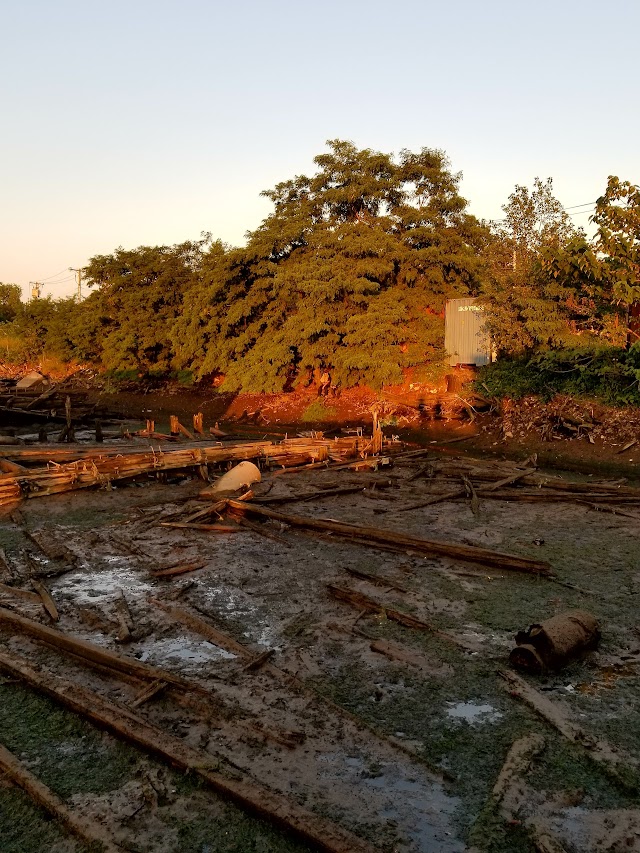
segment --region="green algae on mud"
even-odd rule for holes
[[[0,742],[28,763],[35,762],[37,777],[63,799],[79,791],[99,794],[118,788],[135,769],[139,754],[134,750],[98,730],[75,715],[62,709],[51,701],[20,685],[0,683]]]
[[[26,688],[16,684],[0,683],[0,741],[23,760],[36,776],[64,800],[78,794],[101,795],[116,791],[139,774],[141,767],[155,764],[133,748],[96,729],[85,721]],[[162,806],[160,818],[174,838],[172,853],[191,853],[195,850],[208,850],[212,853],[309,853],[310,848],[283,835],[278,829],[224,801],[201,783],[177,772],[170,774],[170,785],[183,807]],[[53,844],[66,841],[69,849],[92,853],[92,849],[71,840],[45,812],[34,806],[28,796],[18,789],[0,787],[0,848],[3,853],[49,853]],[[136,842],[128,848],[143,853],[154,853],[153,840]]]
[[[18,788],[4,787],[0,783],[0,839],[2,853],[49,853],[54,845],[64,843],[65,835],[61,828],[43,811],[34,805],[29,796]]]

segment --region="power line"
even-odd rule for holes
[[[576,208],[591,206],[595,205],[597,202],[595,201],[591,201],[593,202],[584,203],[571,206],[565,207],[564,208],[565,211],[572,210]]]
[[[63,274],[64,273],[68,272],[68,268],[65,268],[65,269],[51,276],[40,279],[42,281],[47,281],[51,279]]]
[[[48,285],[50,286],[54,286],[65,283],[75,280],[75,276],[68,276],[65,278],[54,281],[48,281]]]
[[[564,212],[567,212],[567,215],[572,216],[578,215],[581,213],[590,213],[592,210],[576,210],[576,208],[587,207],[595,209],[596,202],[590,202],[562,208]],[[506,217],[501,219],[492,219],[488,220],[490,224],[499,224],[507,221]],[[568,211],[571,211],[574,210],[574,213],[568,213]]]

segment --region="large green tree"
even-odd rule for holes
[[[576,281],[567,276],[560,282],[556,271],[548,269],[552,259],[562,257],[568,246],[586,246],[583,231],[574,227],[569,216],[553,193],[553,183],[550,177],[544,183],[536,177],[532,189],[518,184],[503,207],[505,219],[493,225],[491,238],[485,245],[484,254],[486,273],[483,286],[483,298],[488,311],[488,327],[497,351],[508,354],[530,351],[539,347],[564,345],[576,329],[571,322],[582,322],[592,309],[575,290]],[[575,257],[575,267],[588,263],[585,258]]]
[[[19,285],[3,283],[0,282],[0,323],[4,323],[9,322],[14,319],[19,310],[21,303],[21,290]]]
[[[317,170],[311,177],[299,175],[264,193],[274,204],[274,212],[249,236],[246,248],[228,251],[218,245],[202,263],[204,298],[189,296],[189,304],[197,304],[197,324],[180,319],[174,327],[175,345],[183,367],[196,367],[199,373],[225,373],[225,388],[276,391],[320,368],[331,370],[334,380],[349,386],[364,381],[377,386],[402,380],[404,367],[419,367],[442,353],[442,311],[447,298],[478,291],[480,268],[478,250],[486,236],[481,225],[466,211],[466,201],[458,194],[459,175],[452,174],[444,152],[424,148],[418,154],[403,150],[399,157],[356,147],[351,143],[334,139],[328,143],[329,151],[314,158]],[[190,354],[206,352],[200,365]]]
[[[627,307],[640,302],[640,187],[627,181],[621,181],[617,176],[609,176],[605,193],[598,199],[592,221],[598,228],[595,243],[596,249],[602,255],[613,282],[614,297]]]
[[[93,257],[83,271],[89,287],[97,289],[83,304],[84,333],[81,344],[89,351],[95,347],[98,337],[101,362],[106,369],[133,369],[143,373],[154,370],[167,372],[171,367],[174,355],[170,336],[173,323],[183,310],[183,298],[197,275],[204,247],[209,240],[206,236],[202,241],[187,242],[173,246],[148,247],[143,246],[133,250],[118,249],[110,255],[104,255]]]

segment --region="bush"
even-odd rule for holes
[[[335,409],[326,405],[322,399],[317,399],[310,404],[303,412],[301,416],[301,421],[308,423],[319,422],[331,420],[335,417],[337,413]]]
[[[558,393],[584,398],[595,399],[610,405],[627,405],[640,406],[640,344],[635,344],[628,350],[615,347],[603,347],[591,349],[571,348],[545,351],[532,356],[511,360],[503,359],[481,369],[476,383],[480,393],[487,391],[497,397],[508,397],[517,399],[527,395],[536,395],[548,400]]]

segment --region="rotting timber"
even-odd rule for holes
[[[124,644],[117,653],[96,654],[79,643],[79,611],[52,582],[47,587],[61,618],[55,629],[48,626],[41,596],[26,588],[35,574],[25,575],[13,552],[6,561],[14,576],[3,578],[12,602],[0,615],[15,637],[31,636],[29,643],[46,643],[47,664],[38,656],[3,652],[0,661],[5,672],[165,761],[197,775],[223,795],[302,838],[315,849],[352,851],[371,848],[337,823],[320,820],[264,777],[256,781],[241,760],[245,742],[256,736],[292,755],[299,765],[306,761],[302,743],[313,741],[312,689],[300,667],[289,654],[283,636],[280,647],[247,645],[239,631],[221,630],[203,598],[204,578],[219,575],[224,568],[216,556],[220,541],[254,542],[273,558],[310,535],[319,552],[340,543],[371,555],[370,571],[351,572],[351,565],[336,563],[333,578],[322,577],[312,600],[320,623],[315,642],[332,633],[336,618],[343,644],[421,673],[420,679],[442,678],[448,667],[429,658],[430,645],[411,648],[414,634],[428,644],[441,640],[453,648],[458,675],[464,673],[469,653],[477,654],[458,629],[443,631],[439,619],[424,619],[425,596],[418,603],[414,589],[428,584],[436,571],[463,572],[473,565],[480,581],[490,572],[498,584],[508,571],[510,583],[549,588],[556,561],[506,553],[501,549],[468,544],[452,524],[448,537],[410,529],[410,504],[423,504],[426,518],[458,508],[472,515],[473,494],[490,508],[546,501],[570,506],[575,514],[588,518],[592,506],[631,509],[640,501],[639,491],[620,483],[575,483],[537,471],[533,462],[518,464],[458,458],[445,459],[430,450],[409,451],[386,444],[381,450],[396,465],[375,471],[376,458],[370,438],[356,437],[329,442],[323,439],[288,440],[281,451],[270,442],[220,446],[202,443],[176,451],[133,451],[130,459],[82,448],[83,460],[72,464],[78,474],[94,465],[105,479],[69,481],[63,491],[180,470],[200,476],[202,464],[226,466],[237,459],[255,458],[263,468],[263,483],[237,501],[191,494],[175,503],[170,489],[157,485],[155,504],[132,516],[124,526],[104,532],[114,546],[128,544],[141,576],[151,584],[154,592],[132,606]],[[215,668],[215,680],[196,677],[194,685],[167,667],[142,665],[128,648],[144,631],[153,611],[168,630],[178,625],[237,656],[224,670]],[[195,729],[210,719],[228,734],[230,745],[222,756],[211,746],[195,750],[172,732],[167,707],[176,705],[192,715]],[[327,697],[320,714],[351,722],[366,738],[418,765],[429,759],[402,737],[359,724],[360,713],[342,710]],[[294,707],[309,700],[297,723],[279,720],[274,705],[267,714],[239,715],[233,703],[239,695],[275,695],[283,705]],[[413,577],[403,578],[398,570],[381,572],[376,564],[387,551],[398,557],[418,555],[429,564],[414,562]],[[158,563],[145,557],[154,536],[174,544],[189,543],[190,551],[171,553]],[[368,632],[389,620],[403,632],[393,645]],[[5,458],[17,464],[33,465],[37,448],[9,448]],[[568,722],[559,726],[548,718],[562,736],[580,744],[581,732]],[[32,539],[51,565],[56,562],[55,548],[46,556],[47,529]],[[379,524],[363,523],[362,507],[368,503],[372,511],[384,510]],[[294,501],[304,506],[304,516],[270,508]],[[113,616],[100,630],[117,640],[121,627]],[[31,488],[29,478],[43,469],[8,474]],[[302,479],[273,477],[277,471],[309,471]],[[519,681],[508,682],[514,699],[525,695]],[[545,719],[546,709],[526,696],[524,701]],[[603,749],[600,764],[611,774],[612,759]],[[354,461],[368,466],[364,472],[347,468]],[[354,587],[344,587],[345,574],[353,578]],[[249,526],[236,524],[246,516],[254,520]],[[127,698],[114,701],[112,695],[126,691]],[[198,559],[192,551],[199,548],[208,559]],[[39,494],[53,494],[45,484]],[[80,500],[70,495],[59,500]]]

